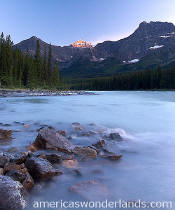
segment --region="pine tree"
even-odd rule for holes
[[[59,83],[59,74],[58,63],[56,60],[54,64],[54,69],[53,69],[51,81],[52,81],[52,87],[57,87]]]
[[[37,76],[38,86],[41,86],[42,84],[42,71],[41,66],[42,68],[42,62],[40,52],[40,43],[38,39],[37,38],[36,48],[35,57],[35,61]]]
[[[44,52],[43,65],[42,69],[43,73],[43,77],[44,85],[45,87],[48,83],[47,84],[48,76],[48,71],[47,58],[47,54],[46,47],[45,45]]]
[[[51,83],[52,69],[52,48],[50,43],[49,47],[48,60],[47,75],[47,83],[50,87]]]

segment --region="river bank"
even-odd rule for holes
[[[86,91],[82,91],[76,90],[75,91],[69,90],[61,91],[63,90],[36,90],[20,89],[0,89],[0,97],[20,97],[35,96],[62,96],[79,95],[94,95],[94,93]]]

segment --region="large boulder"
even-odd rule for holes
[[[17,181],[15,181],[11,178],[7,176],[4,176],[0,175],[0,209],[3,210],[21,210],[25,208],[27,204],[25,197],[25,193],[26,194],[23,186]]]
[[[8,130],[0,129],[0,140],[11,139],[12,135],[12,130]]]
[[[56,150],[67,153],[71,153],[71,149],[72,145],[69,140],[58,132],[53,128],[41,128],[38,133],[38,135],[33,145],[37,148],[42,149],[51,149]]]
[[[78,166],[78,162],[75,158],[74,160],[63,160],[62,165],[63,166],[67,168],[77,168]]]
[[[101,201],[107,199],[109,192],[107,188],[102,184],[92,180],[90,180],[90,181],[78,183],[70,187],[70,191],[76,193],[82,197],[87,200],[94,201]]]
[[[96,158],[97,156],[97,151],[95,149],[88,147],[81,147],[77,146],[73,149],[73,153],[79,156],[81,156],[89,158]]]
[[[32,157],[26,160],[25,164],[29,172],[32,176],[34,179],[41,180],[47,180],[53,177],[54,176],[62,174],[63,173],[59,171],[53,167],[51,163],[47,160],[42,158]]]

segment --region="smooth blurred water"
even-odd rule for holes
[[[36,130],[40,125],[45,124],[53,126],[57,128],[64,128],[69,129],[68,125],[73,122],[79,122],[84,125],[92,123],[107,129],[119,129],[128,140],[121,143],[119,146],[123,156],[122,160],[116,163],[112,162],[106,162],[100,163],[96,161],[82,166],[83,176],[80,178],[75,177],[70,174],[66,174],[57,178],[44,189],[41,194],[35,195],[35,199],[59,200],[61,198],[69,200],[74,199],[68,189],[73,184],[77,182],[91,180],[91,179],[103,182],[110,190],[111,196],[111,200],[119,199],[130,200],[136,200],[141,199],[145,201],[175,201],[175,106],[175,92],[160,91],[136,91],[132,92],[125,91],[117,92],[96,92],[98,95],[70,96],[50,97],[0,98],[0,122],[11,124],[11,128],[24,131],[14,133],[14,140],[10,142],[10,146],[24,147],[34,140],[36,135]],[[13,123],[16,121],[23,123],[28,123],[32,126],[28,130],[21,125]],[[92,171],[98,170],[102,172],[97,174]],[[85,138],[81,144],[87,144]],[[78,139],[74,142],[82,140]]]

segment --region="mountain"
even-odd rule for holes
[[[162,66],[174,64],[175,60],[175,27],[172,23],[164,22],[142,22],[132,35],[128,37],[118,41],[107,41],[100,43],[93,47],[74,47],[73,45],[61,47],[52,45],[53,60],[58,59],[61,70],[63,77],[87,77],[108,76],[120,72],[134,70],[140,70],[148,68],[153,68],[158,65]],[[34,55],[36,46],[37,37],[30,37],[32,38],[23,41],[14,46],[25,52],[29,49],[30,54]],[[41,50],[43,56],[45,45],[48,50],[49,44],[45,43],[44,41],[40,40]]]

